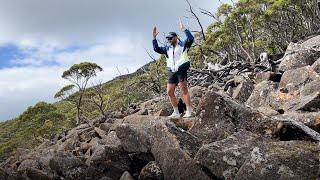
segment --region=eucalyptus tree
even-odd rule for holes
[[[72,98],[76,98],[75,102],[77,110],[76,119],[76,125],[80,124],[81,118],[81,108],[84,94],[87,88],[88,83],[91,78],[96,76],[98,72],[99,72],[103,70],[100,66],[95,63],[86,62],[82,62],[82,63],[72,65],[69,69],[63,72],[62,77],[72,83],[71,85],[68,85],[64,87],[58,92],[56,93],[55,98],[58,98],[65,99],[70,96],[71,92],[76,91],[76,95]]]

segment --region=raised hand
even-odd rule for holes
[[[183,31],[186,29],[182,22],[181,18],[179,18],[179,23],[180,21],[179,25],[180,23],[180,29]]]
[[[153,38],[156,39],[156,38],[159,33],[157,30],[156,25],[153,29]]]

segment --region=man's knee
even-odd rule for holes
[[[187,94],[188,94],[188,87],[186,81],[182,81],[181,83],[180,81],[180,88],[181,90],[184,95]]]

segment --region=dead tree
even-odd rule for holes
[[[201,29],[201,33],[204,41],[206,41],[206,38],[203,27],[199,19],[199,18],[194,11],[193,8],[190,3],[189,0],[186,0],[187,4],[189,5],[189,9],[188,12],[190,12],[197,21]]]
[[[107,117],[107,114],[105,112],[106,102],[103,96],[104,94],[103,85],[101,81],[98,81],[100,82],[94,85],[93,85],[91,89],[92,89],[90,93],[87,94],[87,96],[86,100],[88,101],[98,108],[100,112],[103,117]]]

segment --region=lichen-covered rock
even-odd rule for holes
[[[288,109],[290,110],[294,110],[295,111],[300,110],[312,112],[320,111],[320,91],[318,92],[317,92],[307,96],[303,96],[298,102],[299,103],[293,102],[292,108]]]
[[[290,92],[284,91],[281,89],[279,90],[271,91],[267,98],[265,102],[267,106],[269,106],[274,109],[278,111],[284,111],[284,112],[288,111],[293,108],[293,106],[297,104],[300,98],[300,91],[297,90],[295,91]]]
[[[119,179],[123,173],[123,172],[131,170],[130,169],[130,165],[131,163],[129,157],[126,152],[119,148],[113,146],[103,145],[104,146],[100,146],[93,152],[92,156],[88,158],[86,164],[91,167],[92,167],[102,174],[103,173],[109,177],[113,177]]]
[[[266,101],[268,97],[271,92],[276,90],[278,85],[277,83],[270,81],[262,81],[262,82],[256,85],[253,91],[250,96],[246,102],[246,105],[250,106],[252,108],[257,108],[263,106],[268,106],[267,101]]]
[[[125,117],[126,116],[123,112],[119,111],[114,111],[116,112],[111,112],[113,113],[109,115],[113,118],[115,118],[120,119]]]
[[[83,160],[70,154],[56,154],[50,161],[49,166],[50,164],[50,167],[57,175],[65,177],[67,179],[85,179],[86,177],[90,177],[90,174],[87,174],[86,170],[87,168]]]
[[[320,76],[313,70],[311,66],[306,66],[304,67],[303,67],[291,70],[285,72],[282,77],[279,86],[279,88],[284,88],[288,90],[288,92],[292,92],[296,90],[299,90],[300,87],[312,81],[320,81]]]
[[[106,140],[100,139],[96,144],[96,145],[92,151],[92,155],[87,158],[85,162],[87,166],[91,167],[95,170],[101,174],[118,179],[119,179],[124,172],[130,170],[131,162],[130,163],[130,158],[126,152],[122,148],[120,139],[117,137],[115,132],[111,131],[108,135]]]
[[[278,92],[272,92],[269,96],[267,101],[268,103],[272,108],[286,112],[298,111],[299,110],[312,112],[319,111],[320,107],[320,92],[316,92],[312,94],[305,96],[301,96],[299,91],[295,91],[291,93],[283,93],[280,91],[276,91]]]
[[[204,95],[207,89],[207,88],[202,87],[198,86],[194,86],[196,87],[191,87],[189,90],[191,100],[192,104],[192,105],[194,108],[195,110],[198,105],[202,96]]]
[[[175,124],[171,122],[166,122],[165,124],[167,128],[169,133],[174,136],[178,141],[181,149],[183,149],[190,157],[194,157],[194,156],[201,146],[202,142],[201,140],[189,132],[184,130],[180,128],[177,128]],[[154,140],[153,138],[153,142],[156,138],[153,136]]]
[[[40,165],[36,159],[27,159],[23,161],[22,161],[17,170],[21,172],[22,171],[24,171],[29,168],[36,168],[34,169],[40,168]]]
[[[310,82],[305,84],[304,86],[300,88],[300,93],[302,97],[305,96],[307,96],[315,93],[320,91],[320,79],[316,80],[314,80]]]
[[[256,108],[256,110],[263,114],[267,116],[275,116],[280,114],[279,112],[275,110],[268,106],[263,106]]]
[[[161,169],[158,164],[154,161],[150,161],[145,167],[144,166],[140,173],[138,179],[141,180],[164,180],[164,176]]]
[[[106,133],[107,132],[97,127],[94,127],[94,131],[96,132],[99,137],[99,138],[103,139],[104,137],[104,140],[107,136]]]
[[[25,173],[28,178],[32,179],[47,180],[54,180],[54,177],[51,175],[49,175],[45,172],[38,169],[31,168],[27,168]]]
[[[58,141],[58,143],[54,145],[56,150],[61,151],[71,151],[75,149],[76,147],[80,146],[79,136],[78,138],[77,135],[73,135],[75,136],[70,136],[70,138],[68,138],[63,141],[63,138],[62,141]]]
[[[169,118],[161,117],[159,117],[143,115],[131,115],[126,117],[122,120],[121,124],[128,124],[137,125],[142,127],[149,128],[157,121],[162,121]],[[119,123],[118,125],[120,125]]]
[[[317,72],[319,75],[320,73],[320,59],[319,57],[317,61],[313,63],[312,67],[316,73]]]
[[[196,86],[192,87],[189,89],[190,97],[193,98],[201,98],[204,93],[203,90],[204,89],[200,86]]]
[[[173,119],[169,119],[173,122],[174,122],[175,125],[180,128],[187,131],[188,130],[193,126],[196,120],[196,118],[194,117],[190,117],[192,118],[183,118]]]
[[[288,119],[302,123],[307,126],[311,128],[316,131],[320,132],[320,111],[316,112],[290,112],[283,114],[275,116],[277,118],[284,119]]]
[[[117,136],[121,139],[121,143],[125,151],[130,152],[137,152],[141,153],[150,151],[150,136],[145,128],[140,127],[138,126],[127,124],[121,124],[123,125],[119,125],[116,129]]]
[[[145,114],[157,116],[165,116],[170,115],[173,111],[171,104],[167,96],[161,96],[147,101],[140,104],[140,109],[144,109],[147,113],[142,113]],[[141,112],[137,114],[142,114]]]
[[[102,123],[99,125],[99,128],[106,132],[107,134],[112,126],[112,123],[106,122]]]
[[[152,146],[151,151],[154,157],[156,162],[158,163],[162,170],[165,179],[190,179],[191,177],[194,179],[201,179],[205,180],[211,178],[203,171],[202,171],[201,167],[197,166],[193,160],[188,149],[196,149],[196,147],[192,147],[194,143],[188,144],[183,144],[190,142],[196,142],[189,139],[187,140],[179,141],[176,135],[171,134],[169,129],[164,122],[157,122],[153,127],[151,133],[154,138],[152,142]],[[199,144],[195,145],[198,146]],[[188,137],[191,138],[191,136]]]
[[[320,147],[315,144],[309,142],[297,141],[285,141],[283,142],[275,142],[265,143],[258,146],[254,147],[246,161],[242,166],[236,176],[235,180],[252,179],[266,179],[270,180],[285,179],[317,179],[319,176],[319,169],[320,161],[319,157],[320,151]]]
[[[254,87],[253,83],[249,80],[244,80],[234,89],[232,97],[233,98],[243,103],[247,101],[247,100],[250,96],[254,88]]]
[[[121,148],[122,146],[121,141],[117,135],[115,131],[110,131],[105,139],[99,139],[98,142],[99,144],[111,146],[118,148]]]
[[[320,81],[320,77],[310,66],[306,66],[300,68],[289,70],[284,73],[282,77],[278,87],[270,82],[268,83],[264,81],[256,85],[255,89],[247,101],[246,104],[253,108],[264,107],[270,107],[275,110],[280,112],[285,112],[301,110],[306,111],[317,111],[319,108],[319,95],[316,93],[319,93]]]
[[[285,71],[298,68],[309,65],[312,65],[320,56],[320,52],[316,51],[314,51],[310,48],[311,44],[315,44],[310,42],[313,41],[313,42],[315,41],[311,39],[301,44],[290,43],[284,56],[280,64],[279,68],[281,71]],[[319,46],[319,42],[317,42],[318,44]]]
[[[315,48],[319,46],[320,44],[320,36],[318,35],[315,36],[303,41],[301,44],[306,47],[309,48]]]
[[[224,139],[232,134],[238,130],[236,129],[245,129],[254,132],[261,133],[265,133],[266,124],[270,123],[269,119],[260,113],[244,106],[243,104],[240,104],[228,97],[218,93],[212,92],[208,92],[201,100],[197,119],[193,127],[188,131],[201,139],[205,143],[210,143],[215,141]]]
[[[259,140],[259,136],[243,130],[235,133],[224,140],[218,141],[208,144],[203,145],[200,150],[196,153],[195,159],[202,167],[206,167],[209,170],[219,179],[234,179],[235,175],[251,152],[254,145],[258,144]]]

